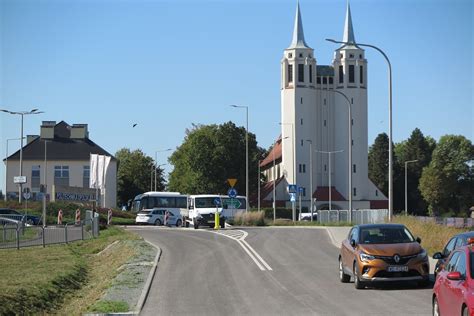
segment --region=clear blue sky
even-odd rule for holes
[[[228,106],[232,104],[250,105],[250,131],[256,133],[259,146],[268,147],[280,133],[280,62],[283,51],[291,42],[296,0],[225,1],[81,0],[0,0],[0,108],[23,110],[38,108],[47,113],[25,118],[25,134],[38,134],[42,119],[89,124],[90,138],[113,154],[120,148],[140,149],[153,157],[156,150],[179,146],[192,123],[220,123],[232,120],[238,125],[245,125],[245,112]],[[416,126],[437,140],[444,134],[461,134],[473,140],[474,111],[473,88],[473,23],[474,9],[472,0],[350,0],[356,41],[380,46],[392,60],[394,78],[393,134],[395,143],[406,139]],[[318,65],[331,63],[335,45],[325,41],[325,37],[342,39],[346,0],[300,0],[306,42],[315,49]],[[369,145],[380,132],[388,132],[387,75],[385,62],[378,53],[367,49],[369,90]],[[20,117],[0,113],[0,156],[5,157],[6,139],[20,136]],[[165,163],[169,153],[158,155],[158,163]],[[4,166],[0,169],[1,189],[4,185]],[[10,153],[19,148],[10,141]]]

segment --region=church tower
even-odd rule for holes
[[[289,47],[284,51],[284,55],[281,61],[281,113],[282,147],[284,172],[287,184],[297,184],[303,188],[303,199],[309,199],[311,195],[309,182],[310,162],[307,140],[314,141],[316,118],[316,62],[313,49],[309,47],[305,41],[299,3],[297,4],[293,35],[292,41]]]
[[[353,200],[367,200],[368,180],[368,128],[367,69],[367,63],[364,50],[357,46],[353,29],[350,6],[348,1],[346,12],[343,41],[347,43],[335,50],[333,64],[335,78],[334,83],[335,89],[345,94],[351,102],[352,112],[352,140],[348,140],[348,112],[347,101],[339,94],[334,94],[335,102],[334,111],[338,113],[334,118],[335,131],[334,142],[345,154],[335,155],[335,166],[337,171],[335,175],[335,181],[337,188],[347,200],[351,193]],[[352,141],[352,192],[348,192],[348,157],[347,153],[348,141]]]

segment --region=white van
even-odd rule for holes
[[[188,202],[189,210],[189,219],[193,224],[195,229],[198,229],[202,225],[211,227],[215,227],[215,213],[218,212],[219,214],[220,227],[224,229],[226,220],[233,218],[237,212],[246,210],[246,198],[243,196],[238,196],[234,199],[232,199],[227,196],[212,194],[208,194],[206,195],[191,195]]]

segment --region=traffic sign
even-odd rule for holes
[[[303,187],[299,187],[298,190],[298,192],[301,196],[303,194],[304,190],[304,188]]]
[[[288,191],[290,194],[293,193],[297,193],[298,191],[298,186],[294,184],[290,184],[289,186],[288,184]]]
[[[29,192],[25,192],[24,191],[23,196],[25,200],[29,200],[31,197],[31,193]]]
[[[214,201],[214,205],[219,206],[221,205],[221,199],[219,198],[215,198]]]
[[[17,184],[23,184],[27,183],[27,177],[25,176],[15,176],[14,179],[14,183]]]
[[[228,190],[228,196],[231,198],[235,198],[237,196],[237,192],[235,188],[232,188]]]
[[[236,209],[240,208],[242,204],[240,200],[233,198],[232,198],[227,201],[228,208],[229,207],[235,209]]]
[[[231,178],[227,179],[228,182],[231,187],[233,188],[237,182],[237,179],[233,178]]]
[[[296,202],[296,193],[290,193],[290,201],[292,202]]]

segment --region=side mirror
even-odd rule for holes
[[[433,259],[438,260],[443,259],[444,257],[442,253],[441,252],[437,252],[433,255]]]
[[[356,246],[356,242],[353,238],[350,242],[350,244],[354,249]]]
[[[416,241],[421,244],[421,239],[422,238],[418,237],[417,236]]]
[[[458,281],[462,280],[464,279],[460,272],[452,272],[448,273],[447,277],[449,280]]]

